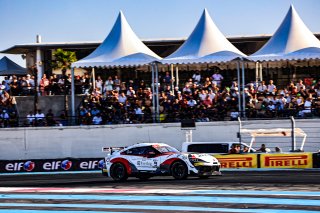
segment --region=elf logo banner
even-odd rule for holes
[[[63,161],[58,160],[60,161],[55,161],[47,162],[43,163],[43,169],[47,171],[58,170],[62,169],[65,170],[69,170],[72,166],[72,161],[68,160],[61,160]]]
[[[94,160],[92,161],[84,161],[80,163],[80,168],[84,170],[88,170],[101,169],[103,168],[104,160]]]
[[[31,161],[25,161],[27,162],[23,162],[7,163],[5,166],[5,170],[11,172],[25,171],[30,172],[35,169],[35,163]]]

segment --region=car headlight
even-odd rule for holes
[[[208,163],[208,162],[204,160],[199,158],[195,155],[191,154],[189,154],[188,158],[191,163],[199,162]]]

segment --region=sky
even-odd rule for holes
[[[320,0],[156,0],[34,0],[0,0],[0,19],[1,23],[0,32],[0,51],[4,50],[18,44],[35,43],[37,34],[42,35],[42,42],[66,42],[99,41],[104,40],[110,31],[117,17],[120,10],[122,10],[132,28],[140,39],[183,38],[187,38],[195,27],[204,9],[207,8],[213,20],[222,33],[226,36],[244,36],[268,34],[273,34],[281,23],[292,4],[308,28],[315,33],[320,33]],[[25,62],[20,55],[13,55],[9,54],[8,57],[20,65],[25,67]],[[5,54],[0,54],[1,59]]]

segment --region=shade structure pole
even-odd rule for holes
[[[159,64],[155,63],[155,70],[156,86],[156,107],[157,105],[156,112],[156,119],[158,123],[159,121],[160,116],[159,118],[160,111],[159,100],[159,84],[158,69],[158,65]]]
[[[240,63],[239,61],[235,62],[237,63],[237,73],[238,83],[237,81],[238,85],[238,113],[241,114],[241,101],[240,86],[240,77],[241,79],[240,72]]]
[[[71,109],[72,121],[72,125],[76,124],[75,123],[74,120],[75,122],[75,115],[76,117],[75,108],[75,83],[74,79],[75,75],[74,73],[74,69],[72,66],[71,71]]]
[[[96,86],[95,73],[95,69],[93,66],[92,71],[92,79],[93,83],[92,81],[93,85],[92,83],[93,87],[93,90],[95,90]],[[101,90],[101,92],[102,92],[102,91]]]
[[[242,93],[243,97],[243,104],[242,102],[243,106],[243,117],[246,118],[245,105],[246,107],[245,92],[245,74],[244,63],[243,58],[241,58],[242,74],[242,83],[243,81],[242,89],[243,95]]]
[[[263,79],[262,70],[262,63],[259,63],[260,70],[259,71],[260,75],[259,73],[260,77],[260,81],[264,80]]]
[[[152,89],[152,99],[153,111],[152,115],[153,119],[153,123],[155,123],[156,119],[155,121],[155,114],[156,110],[155,101],[156,97],[155,99],[155,74],[154,63],[151,63],[150,66],[151,66],[152,76],[152,81],[151,85]]]
[[[176,87],[179,87],[179,71],[178,64],[176,64],[176,80],[175,78],[176,82]]]
[[[255,68],[256,74],[255,72],[256,85],[259,79],[259,62],[256,62],[255,65],[256,65]]]
[[[173,95],[175,95],[174,92],[174,80],[173,82],[174,76],[174,65],[172,64],[170,64],[171,76],[172,79],[171,84],[171,90],[173,93]]]

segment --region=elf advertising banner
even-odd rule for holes
[[[257,159],[258,155],[254,154],[231,154],[229,155],[214,155],[219,161],[221,165],[221,168],[226,168],[230,169],[237,168],[258,168],[258,164]]]
[[[260,163],[261,163],[260,167],[263,168],[312,168],[313,166],[313,162],[312,153],[291,153],[287,154],[260,154]]]
[[[57,171],[61,172],[66,171],[79,171],[94,170],[98,170],[102,168],[104,162],[102,158],[64,158],[62,159],[51,159],[41,160],[37,159],[25,160],[0,160],[0,173],[8,173],[31,172],[48,172]]]

